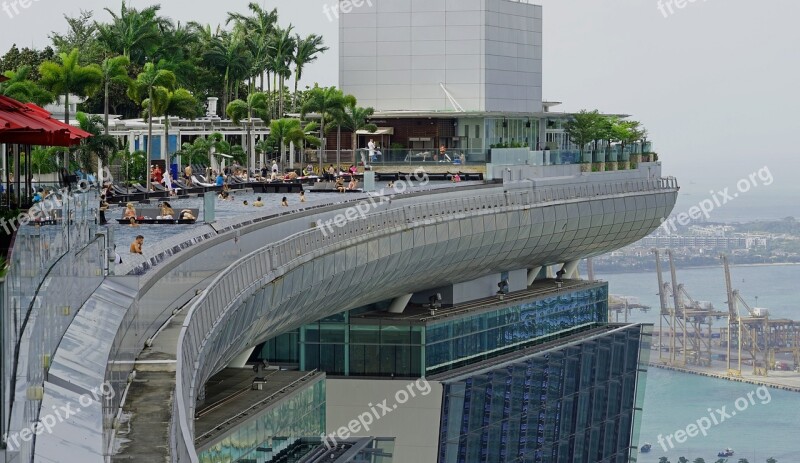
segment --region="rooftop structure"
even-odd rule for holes
[[[531,113],[542,111],[542,7],[525,1],[505,0],[416,1],[408,0],[383,0],[342,11],[340,22],[340,87],[346,92],[354,95],[362,106],[370,106],[379,111],[394,110],[442,111],[493,111]]]

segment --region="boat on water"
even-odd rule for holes
[[[640,447],[640,452],[645,453],[649,453],[651,450],[652,446],[650,443],[646,443]]]
[[[730,448],[726,448],[724,451],[720,451],[717,456],[720,457],[730,457],[734,455],[734,450]]]

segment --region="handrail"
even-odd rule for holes
[[[206,436],[210,435],[224,427],[229,423],[239,419],[243,416],[248,415],[250,411],[256,409],[273,400],[277,396],[284,393],[289,389],[296,387],[300,383],[306,381],[318,373],[316,369],[315,369],[305,375],[290,383],[266,397],[253,404],[246,409],[238,413],[234,416],[226,420],[219,424],[213,429],[202,434],[202,435],[195,437],[195,442],[202,440]]]
[[[399,227],[421,222],[441,221],[447,216],[480,215],[494,213],[497,208],[517,210],[541,203],[616,195],[626,191],[631,193],[675,188],[674,177],[631,183],[629,188],[622,188],[626,182],[622,181],[599,185],[601,192],[588,185],[509,190],[497,194],[468,196],[418,204],[413,204],[368,214],[365,218],[349,221],[325,234],[317,227],[297,233],[247,254],[229,266],[227,270],[218,274],[192,305],[184,321],[178,341],[175,403],[178,421],[170,426],[176,434],[170,436],[174,461],[198,463],[198,457],[193,445],[193,414],[197,382],[204,366],[210,365],[204,347],[208,340],[220,326],[226,313],[252,295],[263,282],[274,278],[275,273],[312,252],[350,240],[366,240]],[[261,276],[253,282],[254,275]],[[218,364],[222,357],[212,363]]]

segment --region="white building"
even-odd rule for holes
[[[362,106],[370,106],[379,111],[446,111],[530,113],[542,113],[542,7],[523,0],[376,0],[346,9],[340,3],[340,86],[344,92],[354,95]]]

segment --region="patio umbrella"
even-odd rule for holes
[[[50,113],[42,108],[31,103],[25,104],[4,96],[0,96],[0,143],[11,143],[50,146],[71,146],[77,144],[82,140],[91,136],[91,134],[52,118]]]

